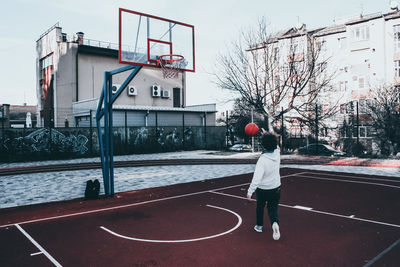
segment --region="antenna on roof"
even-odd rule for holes
[[[302,23],[300,23],[300,20],[298,15],[297,17],[297,22],[296,26],[297,30],[301,29],[302,25]]]

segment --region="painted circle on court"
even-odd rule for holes
[[[144,242],[161,243],[177,243],[192,242],[205,240],[214,238],[219,237],[225,235],[234,231],[241,225],[242,221],[242,220],[241,216],[234,212],[228,209],[211,205],[205,205],[208,207],[217,209],[225,211],[230,213],[236,216],[238,220],[237,224],[232,228],[224,232],[217,234],[203,237],[190,239],[174,240],[164,240],[148,239],[144,239],[133,237],[122,235],[115,232],[103,226],[100,226],[100,228],[109,233],[117,237],[129,240],[136,241]]]

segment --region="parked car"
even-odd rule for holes
[[[231,151],[244,152],[251,152],[252,150],[251,146],[246,144],[236,144],[234,145],[228,149]]]
[[[339,151],[328,145],[324,144],[309,144],[309,145],[302,147],[299,148],[298,151],[299,154],[312,155],[317,155],[336,156],[344,156],[347,154],[346,153]]]

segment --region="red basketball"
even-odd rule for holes
[[[250,136],[254,136],[258,133],[259,129],[259,127],[254,123],[250,123],[246,125],[245,129],[245,133]]]

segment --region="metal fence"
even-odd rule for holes
[[[1,137],[0,162],[26,161],[73,158],[99,156],[99,148],[98,135],[95,128],[87,127],[79,127],[77,128],[24,128],[20,129],[6,128],[1,129]],[[179,127],[114,127],[113,131],[114,155],[132,154],[139,153],[152,153],[183,150],[212,149],[218,150],[225,149],[226,145],[225,138],[226,127],[215,126],[187,127],[177,126]]]

